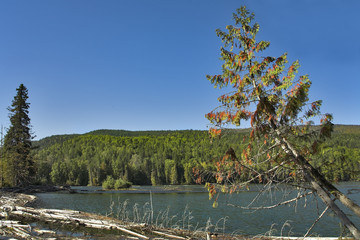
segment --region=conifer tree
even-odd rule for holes
[[[0,187],[4,186],[3,185],[4,171],[4,150],[3,146],[4,144],[3,129],[4,131],[3,125],[1,125],[0,140],[0,169],[1,167],[0,172]]]
[[[222,190],[231,193],[251,182],[256,182],[264,183],[264,191],[272,189],[273,184],[289,183],[297,186],[300,191],[297,198],[279,203],[278,205],[294,202],[314,192],[326,205],[324,213],[330,208],[339,217],[356,239],[360,239],[360,232],[347,216],[338,206],[337,200],[356,215],[360,217],[360,207],[353,201],[340,191],[319,172],[312,164],[312,157],[319,154],[319,145],[328,139],[333,129],[332,115],[320,113],[321,101],[309,102],[308,94],[311,84],[307,75],[296,77],[300,64],[296,60],[289,67],[286,53],[279,57],[261,56],[271,43],[264,41],[257,41],[256,37],[259,30],[259,24],[253,22],[254,14],[249,12],[246,7],[241,7],[233,15],[236,24],[227,26],[225,31],[218,29],[217,34],[222,40],[225,46],[221,48],[222,74],[207,76],[208,80],[218,88],[231,88],[230,92],[219,97],[220,106],[205,116],[216,126],[209,131],[214,136],[221,136],[221,128],[228,124],[238,126],[245,121],[250,121],[251,131],[248,138],[249,143],[240,154],[229,148],[224,157],[215,163],[216,170],[214,174],[218,184],[223,185]],[[210,195],[214,196],[217,191],[214,184],[208,184]],[[315,120],[320,119],[320,126],[312,126]],[[241,180],[241,176],[248,176],[246,181]]]
[[[28,98],[28,89],[21,83],[18,89],[17,87],[17,93],[12,102],[12,106],[7,109],[10,111],[9,118],[10,116],[10,126],[6,134],[4,141],[5,158],[6,164],[5,183],[12,186],[20,186],[29,185],[34,175],[34,164],[30,154],[32,146],[31,139],[32,141],[30,119],[28,115],[29,111],[30,103],[27,102]]]

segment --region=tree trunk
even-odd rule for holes
[[[356,239],[360,239],[360,232],[347,216],[335,203],[331,198],[328,192],[324,189],[310,176],[305,172],[305,176],[311,183],[312,187],[316,192],[317,194],[325,204],[333,210],[333,211],[339,218],[343,223],[349,230],[355,238]]]
[[[349,198],[335,187],[335,186],[328,181],[319,173],[317,169],[316,169],[301,156],[302,159],[300,159],[303,165],[310,171],[312,176],[324,187],[337,199],[345,206],[349,209],[359,217],[360,217],[360,206],[358,205]]]
[[[336,198],[336,195],[329,189],[335,189],[338,196],[340,196],[341,200],[339,199],[341,202],[351,210],[354,211],[352,207],[356,211],[360,208],[343,194],[338,190],[323,177],[304,157],[297,152],[285,138],[282,137],[275,127],[275,131],[279,138],[276,138],[276,141],[281,144],[282,149],[288,154],[294,157],[296,164],[302,168],[304,172],[305,179],[310,182],[312,187],[320,198],[328,207],[332,209],[334,213],[335,213],[356,239],[360,239],[360,232],[347,216],[335,203],[330,196],[332,193]],[[344,201],[348,204],[346,205],[342,202]],[[352,208],[349,208],[350,205]],[[338,194],[341,193],[341,195]]]

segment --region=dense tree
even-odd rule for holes
[[[115,134],[115,130],[110,131],[116,136],[90,135],[70,135],[48,137],[39,141],[34,142],[34,146],[39,146],[33,153],[37,168],[36,178],[39,183],[46,183],[84,185],[101,185],[109,175],[116,179],[122,179],[130,181],[134,184],[150,184],[157,185],[177,183],[182,184],[194,184],[193,168],[196,167],[205,170],[215,169],[213,162],[231,147],[237,155],[241,154],[244,148],[248,146],[248,141],[242,142],[244,136],[251,132],[247,128],[238,130],[224,130],[222,138],[211,140],[206,131],[168,131],[167,133],[142,136],[139,132],[131,134],[132,138]],[[335,132],[330,140],[320,145],[319,150],[326,157],[326,161],[319,157],[313,158],[312,162],[332,180],[342,181],[347,180],[359,180],[360,162],[359,148],[360,132],[357,133],[359,126],[335,126]],[[343,156],[350,156],[345,158],[345,162],[340,161]],[[215,181],[210,175],[208,181]],[[252,150],[256,151],[259,147],[255,146]],[[242,180],[247,179],[243,175]],[[254,179],[255,183],[259,179]]]
[[[4,180],[5,184],[13,186],[21,186],[30,184],[32,182],[34,174],[34,164],[30,153],[32,146],[32,141],[31,128],[29,115],[29,110],[30,104],[27,102],[28,98],[28,90],[22,83],[17,89],[17,93],[12,102],[12,106],[7,109],[10,111],[10,122],[11,124],[7,132],[4,140],[5,160],[5,173]]]
[[[230,187],[222,189],[231,192],[255,179],[264,183],[264,189],[270,189],[273,183],[286,182],[294,184],[300,188],[298,196],[305,196],[312,192],[316,194],[326,205],[326,210],[330,208],[356,238],[360,238],[360,232],[343,212],[335,203],[332,197],[338,200],[360,217],[360,207],[334,187],[314,166],[312,160],[318,153],[320,144],[330,136],[333,126],[331,122],[332,116],[328,114],[322,115],[320,111],[321,101],[309,102],[308,93],[311,83],[306,75],[295,78],[300,64],[297,60],[288,66],[287,53],[277,58],[258,56],[258,52],[263,52],[269,47],[270,43],[265,41],[257,41],[256,37],[259,30],[259,24],[253,23],[254,15],[243,7],[233,14],[235,25],[226,27],[227,31],[217,30],[217,34],[225,44],[221,49],[222,74],[207,77],[216,87],[223,88],[230,87],[232,92],[222,95],[219,99],[221,105],[205,116],[216,126],[209,131],[214,136],[221,136],[221,128],[228,123],[239,126],[242,121],[250,121],[251,127],[248,144],[242,150],[241,154],[236,154],[233,149],[229,149],[224,157],[216,162],[216,179],[218,183]],[[316,118],[321,118],[319,127],[310,127]],[[215,186],[210,184],[209,189],[213,195],[216,191]],[[246,175],[247,181],[241,181]]]

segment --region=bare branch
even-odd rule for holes
[[[306,193],[289,200],[277,203],[277,204],[269,206],[253,207],[249,207],[237,206],[233,204],[228,204],[228,206],[231,206],[243,209],[251,210],[255,210],[270,209],[275,208],[282,205],[286,205],[298,200],[307,196],[313,194],[313,192],[308,192]]]
[[[310,232],[318,221],[322,218],[325,213],[329,208],[329,206],[327,206],[324,210],[319,216],[308,230],[304,236],[304,238],[307,237]]]

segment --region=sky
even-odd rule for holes
[[[335,124],[360,124],[360,109],[359,100],[360,78],[358,74],[360,67],[360,1],[354,0],[157,0],[0,0],[0,124],[5,127],[10,125],[8,108],[16,94],[16,88],[22,83],[28,88],[32,129],[37,139],[60,134],[84,133],[99,129],[152,130],[208,129],[208,121],[203,116],[219,105],[217,99],[222,93],[213,87],[205,76],[221,73],[220,48],[222,44],[214,30],[233,24],[232,13],[244,4],[255,14],[255,21],[261,25],[257,39],[271,42],[267,55],[277,57],[287,51],[290,61],[300,60],[300,74],[308,74],[313,84],[310,90],[310,100],[323,100],[322,112],[333,113]]]

